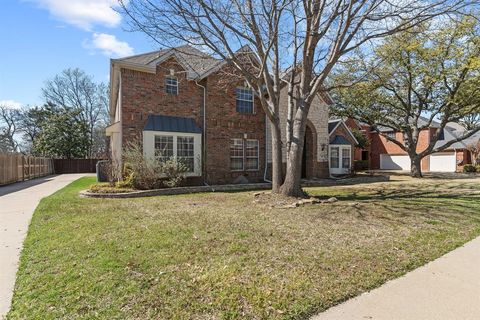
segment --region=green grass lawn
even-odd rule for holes
[[[253,202],[253,192],[196,194],[135,199],[88,199],[78,197],[78,192],[94,182],[93,178],[83,178],[42,201],[34,214],[22,254],[12,307],[7,319],[67,319],[78,318],[101,319],[303,319],[398,276],[444,254],[480,234],[480,195],[475,187],[480,181],[459,183],[459,191],[442,180],[422,181],[422,188],[416,181],[409,181],[307,189],[311,195],[334,196],[340,200],[335,203],[308,205],[300,208],[280,209]]]

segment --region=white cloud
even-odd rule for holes
[[[23,104],[19,102],[12,100],[0,100],[0,106],[5,106],[14,109],[19,109],[21,108]]]
[[[105,55],[109,57],[122,57],[132,55],[134,54],[133,48],[126,42],[118,40],[114,35],[107,34],[103,33],[92,33],[92,40],[87,40],[83,42],[84,47],[93,51],[95,50],[99,50]]]
[[[26,0],[28,1],[36,3],[49,11],[51,15],[60,20],[86,30],[90,30],[93,25],[100,25],[110,27],[115,27],[119,25],[122,18],[120,14],[113,9],[120,7],[117,0]]]

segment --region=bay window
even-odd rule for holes
[[[183,164],[187,166],[188,170],[188,172],[193,172],[194,170],[194,139],[195,138],[186,136],[184,137],[177,137],[177,159],[179,159]]]

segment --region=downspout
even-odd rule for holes
[[[207,134],[206,125],[206,87],[198,83],[198,80],[195,80],[195,84],[203,89],[203,150],[202,154],[203,160],[202,158],[203,174],[203,181],[204,185],[209,186],[209,185],[206,181],[206,176],[207,172],[206,167],[207,169],[206,162],[206,132]],[[212,191],[214,191],[213,188]]]
[[[458,149],[454,148],[455,160],[455,172],[457,172],[457,166],[458,168],[457,159],[457,150]]]
[[[267,179],[267,175],[268,161],[268,143],[267,134],[268,130],[267,125],[269,124],[266,122],[270,120],[267,117],[267,115],[265,115],[265,162],[264,175],[263,180],[266,182],[272,183],[272,181]],[[272,165],[273,167],[273,162]]]

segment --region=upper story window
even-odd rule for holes
[[[439,132],[438,140],[441,141],[445,140],[445,136],[444,129],[441,129],[440,134]]]
[[[388,131],[387,133],[386,131],[386,136],[392,139],[396,139],[396,132],[394,131]]]
[[[246,88],[237,88],[236,91],[236,108],[237,112],[242,113],[253,113],[253,109],[254,97],[252,89]]]
[[[177,78],[171,76],[167,76],[165,80],[165,89],[167,94],[176,95],[178,95],[178,82]]]

